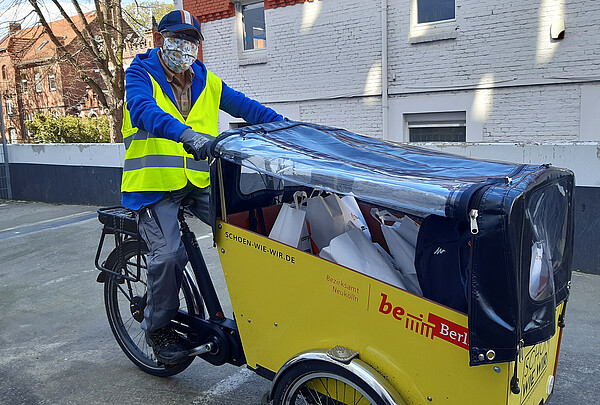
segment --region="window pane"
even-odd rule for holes
[[[454,19],[455,17],[455,0],[417,0],[418,14],[418,23],[425,23],[445,20]]]
[[[52,90],[56,90],[55,81],[55,77],[54,75],[50,75],[48,76],[49,82],[49,89]]]
[[[462,126],[463,127],[436,127],[414,128],[409,128],[409,142],[466,142],[466,127]]]
[[[41,82],[41,77],[40,73],[35,73],[35,84],[36,92],[40,92],[42,91]]]
[[[266,48],[266,31],[264,17],[264,6],[263,2],[259,2],[242,6],[242,16],[244,35],[244,50],[261,49]]]

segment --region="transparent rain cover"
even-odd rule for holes
[[[216,147],[216,151],[220,157],[242,166],[290,183],[307,186],[354,196],[366,202],[391,208],[422,217],[432,214],[446,216],[449,204],[455,203],[462,191],[477,183],[483,183],[491,177],[508,177],[523,165],[485,161],[432,151],[414,146],[383,141],[359,135],[340,129],[311,124],[286,121],[247,127],[222,133]]]

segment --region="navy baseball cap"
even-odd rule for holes
[[[185,30],[193,30],[197,32],[200,40],[204,40],[203,36],[201,32],[200,25],[194,16],[186,10],[174,10],[165,15],[161,20],[158,26],[158,32],[166,31],[175,32]]]

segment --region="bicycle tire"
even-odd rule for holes
[[[114,276],[107,277],[104,287],[104,296],[107,318],[113,334],[122,350],[133,363],[146,373],[161,377],[168,377],[179,373],[186,369],[193,361],[194,357],[187,358],[184,362],[172,365],[167,365],[157,361],[151,348],[146,344],[144,331],[139,327],[142,320],[146,297],[146,275],[145,256],[149,251],[143,242],[141,247],[142,261],[140,281],[119,280]],[[121,271],[124,267],[120,264],[122,260],[133,275],[136,271],[135,267],[137,262],[138,244],[137,240],[129,239],[120,246],[121,252],[114,251],[107,260],[106,267],[115,271]],[[180,309],[190,314],[204,316],[203,304],[199,292],[188,275],[185,271],[180,292]]]
[[[370,386],[366,382],[356,375],[343,367],[331,363],[315,360],[301,362],[286,371],[282,376],[274,391],[273,400],[273,405],[296,405],[300,404],[315,405],[325,404],[334,405],[377,405],[385,403],[383,398]]]

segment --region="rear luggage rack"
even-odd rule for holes
[[[98,209],[98,220],[104,225],[98,247],[95,259],[95,267],[99,270],[119,278],[136,282],[140,281],[141,267],[141,246],[143,242],[138,230],[138,218],[136,212],[121,206],[112,206]],[[101,265],[99,261],[106,234],[113,234],[115,239],[117,265],[112,269],[105,267],[106,260]],[[121,247],[126,240],[137,240],[137,254],[136,273],[134,274],[127,269],[127,264],[131,264],[125,261]],[[113,270],[118,268],[118,271]]]

